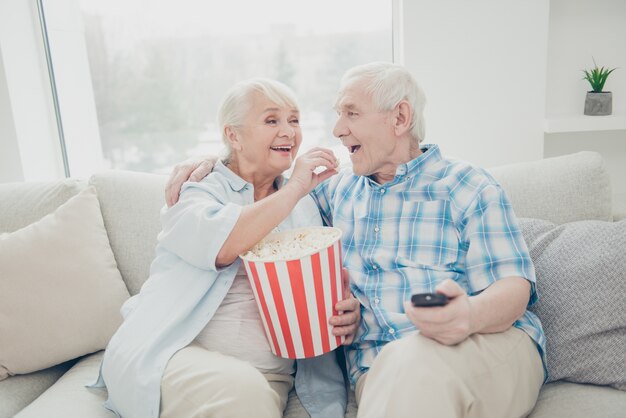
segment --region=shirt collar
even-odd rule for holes
[[[214,167],[213,171],[222,174],[233,191],[239,192],[248,184],[245,180],[240,177],[231,170],[221,161],[217,161]]]
[[[371,178],[371,176],[367,176],[370,185],[374,187],[382,187],[395,184],[403,181],[408,178],[416,176],[420,171],[424,171],[427,167],[431,166],[442,160],[442,157],[438,145],[432,144],[425,144],[420,148],[422,152],[418,157],[406,163],[399,165],[396,169],[395,177],[391,182],[387,183],[383,186],[380,185]]]
[[[397,167],[396,173],[396,177],[412,176],[417,175],[419,171],[423,171],[442,160],[442,157],[438,145],[434,144],[426,144],[421,147],[422,154],[410,161]]]
[[[213,169],[213,171],[222,174],[233,191],[239,192],[243,189],[248,185],[250,185],[250,189],[253,189],[253,185],[240,177],[230,169],[220,160],[218,160]],[[274,184],[278,190],[284,183],[284,177],[281,175],[275,179]]]

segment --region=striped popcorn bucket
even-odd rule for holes
[[[256,299],[266,333],[272,352],[279,357],[294,359],[315,357],[333,350],[342,344],[345,338],[334,336],[328,321],[331,316],[338,313],[334,308],[336,302],[345,298],[341,275],[341,231],[336,228],[322,227],[310,227],[269,234],[263,241],[274,241],[298,233],[315,233],[316,228],[332,229],[336,231],[336,238],[332,244],[321,250],[313,250],[299,258],[289,259],[277,259],[260,261],[241,255]]]

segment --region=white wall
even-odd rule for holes
[[[549,8],[548,0],[478,0],[469,2],[456,0],[407,0],[403,2],[404,14],[404,54],[405,64],[423,86],[428,99],[426,114],[426,142],[438,143],[445,154],[466,160],[485,167],[543,158],[543,132]]]
[[[17,138],[10,101],[2,57],[2,52],[0,47],[0,151],[0,181],[23,181],[23,172],[17,142]]]
[[[577,125],[593,122],[602,129],[602,120],[609,117],[595,116],[582,116],[586,92],[590,89],[587,81],[582,80],[582,70],[593,66],[592,56],[599,66],[620,67],[609,76],[604,90],[613,92],[613,115],[621,120],[626,118],[626,2],[622,0],[551,0],[546,98],[546,117],[551,118],[577,118]],[[626,213],[626,129],[626,123],[621,122],[619,130],[604,130],[581,132],[553,133],[545,134],[544,156],[549,157],[587,150],[601,153],[611,174],[615,212]]]
[[[588,82],[583,79],[582,69],[590,69],[593,65],[592,56],[599,66],[621,67],[610,75],[605,86],[605,91],[613,91],[613,114],[626,114],[626,0],[550,0],[550,17],[546,97],[546,115],[550,117],[577,114],[582,114],[586,92],[590,89]]]

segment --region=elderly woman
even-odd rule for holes
[[[124,417],[281,417],[294,381],[300,400],[312,417],[344,417],[346,394],[342,374],[333,353],[310,359],[296,361],[277,357],[271,353],[251,288],[239,256],[272,231],[322,224],[318,209],[308,193],[318,184],[335,173],[336,159],[330,150],[316,148],[297,158],[291,179],[286,183],[281,174],[292,166],[302,140],[298,108],[293,91],[280,83],[264,79],[254,79],[236,85],[227,95],[219,111],[219,121],[229,154],[202,183],[185,183],[178,203],[162,212],[162,229],[149,277],[139,294],[129,300],[122,309],[125,320],[108,345],[102,363],[99,385],[106,385],[109,396],[105,406]],[[350,342],[359,320],[358,302],[351,298],[339,302],[336,307],[344,313],[331,318],[334,335],[345,335]],[[326,168],[319,175],[313,171],[318,167]]]

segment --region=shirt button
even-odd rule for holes
[[[379,304],[380,302],[379,298],[375,298],[374,301],[375,304]]]
[[[378,226],[377,225],[374,229],[375,232],[379,232],[379,230],[380,230]]]
[[[383,188],[384,189],[380,189],[380,193],[383,194],[385,193],[385,189]]]
[[[395,335],[395,330],[393,328],[389,328],[389,331],[388,332],[393,335],[394,333]]]
[[[372,265],[372,269],[375,270],[377,270],[377,266],[376,265]]]

